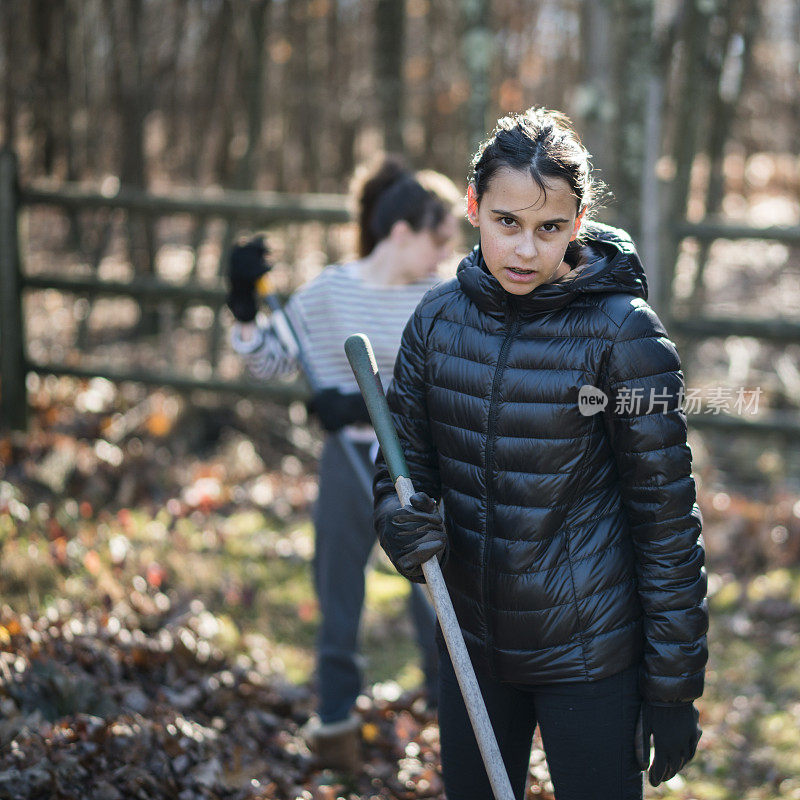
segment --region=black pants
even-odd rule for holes
[[[539,685],[504,684],[478,672],[477,677],[509,776],[515,797],[523,799],[534,731],[538,723],[557,800],[640,800],[643,796],[643,775],[638,768],[634,746],[636,724],[641,703],[638,687],[638,667],[634,666],[600,681]],[[448,800],[491,800],[493,795],[449,656],[440,641],[440,681],[439,717],[443,777]]]

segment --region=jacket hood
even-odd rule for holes
[[[480,308],[487,313],[502,314],[509,303],[521,313],[527,315],[543,313],[558,309],[570,303],[580,294],[603,293],[627,293],[646,300],[648,292],[647,282],[643,267],[630,236],[625,231],[595,222],[585,224],[581,243],[578,247],[580,256],[578,265],[557,281],[540,285],[527,295],[520,296],[508,294],[486,266],[480,247],[476,246],[461,262],[457,270],[457,278],[465,294]]]

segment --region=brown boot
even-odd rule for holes
[[[314,755],[314,759],[316,767],[353,772],[359,771],[361,765],[360,744],[361,718],[352,713],[348,718],[332,723],[323,723],[316,717],[312,717],[301,730],[302,735]]]

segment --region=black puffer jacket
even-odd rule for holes
[[[488,271],[478,248],[462,261],[456,278],[429,291],[406,326],[388,397],[415,487],[443,500],[449,547],[443,571],[468,648],[500,680],[525,684],[601,679],[641,660],[643,696],[663,705],[690,701],[701,695],[707,653],[704,557],[685,417],[681,408],[683,383],[678,354],[646,300],[646,279],[630,238],[621,230],[591,224],[580,264],[556,283],[542,285],[525,297],[509,296]],[[579,410],[579,393],[584,385],[602,390],[609,399],[604,411],[586,415]],[[374,489],[378,516],[394,489],[381,456]]]

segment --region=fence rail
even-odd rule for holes
[[[136,276],[127,281],[99,280],[90,276],[82,277],[68,277],[52,274],[22,276],[21,283],[24,288],[35,289],[53,289],[69,293],[90,297],[101,295],[108,296],[119,295],[142,299],[203,303],[218,308],[224,304],[226,295],[224,288],[211,286],[174,284],[161,280],[144,276]]]
[[[21,297],[24,290],[52,289],[88,297],[111,295],[130,297],[140,301],[166,301],[174,303],[201,303],[217,310],[224,304],[225,292],[221,286],[177,284],[145,276],[136,276],[128,281],[101,280],[91,276],[67,276],[51,274],[25,275],[21,268],[18,241],[18,217],[21,207],[46,204],[75,212],[86,209],[111,208],[139,212],[153,217],[186,214],[202,218],[219,218],[264,226],[280,223],[316,221],[326,225],[345,223],[350,217],[344,195],[282,195],[275,193],[233,192],[200,194],[186,191],[162,195],[125,188],[113,194],[87,190],[81,186],[65,185],[56,189],[18,186],[16,157],[8,151],[1,151],[0,156],[0,390],[1,427],[24,428],[27,420],[25,377],[28,373],[69,375],[82,378],[103,377],[116,382],[131,381],[174,388],[180,391],[202,390],[268,397],[284,403],[304,396],[303,383],[261,383],[160,373],[142,369],[120,370],[31,361],[27,356],[23,334]],[[778,320],[694,317],[670,319],[670,329],[681,335],[699,338],[726,336],[748,336],[783,344],[800,342],[800,323]],[[695,223],[681,222],[673,232],[677,239],[694,238],[705,242],[717,239],[760,239],[800,245],[800,226],[758,228],[712,220]],[[752,420],[722,414],[689,416],[691,426],[698,428],[800,439],[800,423],[796,414],[776,414]]]
[[[772,412],[767,416],[760,418],[748,419],[727,414],[687,414],[689,428],[709,430],[751,435],[769,435],[793,440],[800,439],[800,426],[796,413],[786,412]]]
[[[700,339],[733,336],[750,337],[781,344],[800,343],[800,324],[787,320],[776,320],[721,317],[716,318],[708,317],[689,318],[671,317],[669,324],[669,332]]]
[[[329,194],[295,195],[261,192],[228,191],[223,194],[210,194],[179,192],[168,195],[153,194],[145,191],[123,188],[111,195],[90,191],[78,186],[66,185],[56,190],[26,189],[19,192],[18,201],[19,205],[51,205],[74,211],[89,209],[114,208],[160,216],[186,214],[202,217],[215,217],[264,225],[286,222],[301,222],[316,221],[325,224],[342,224],[350,219],[346,196]]]
[[[719,239],[736,240],[749,239],[779,241],[788,244],[800,244],[800,226],[782,226],[756,227],[710,219],[698,223],[681,222],[675,226],[674,232],[680,239],[693,238],[703,241],[709,241]]]
[[[287,382],[259,383],[243,380],[227,380],[215,378],[203,379],[195,376],[135,369],[119,370],[104,367],[98,368],[69,366],[61,363],[29,362],[27,366],[28,372],[45,375],[53,374],[87,379],[101,377],[115,383],[134,382],[152,386],[169,387],[181,392],[198,391],[205,391],[266,398],[285,404],[298,400],[307,399],[308,389],[302,381]]]

